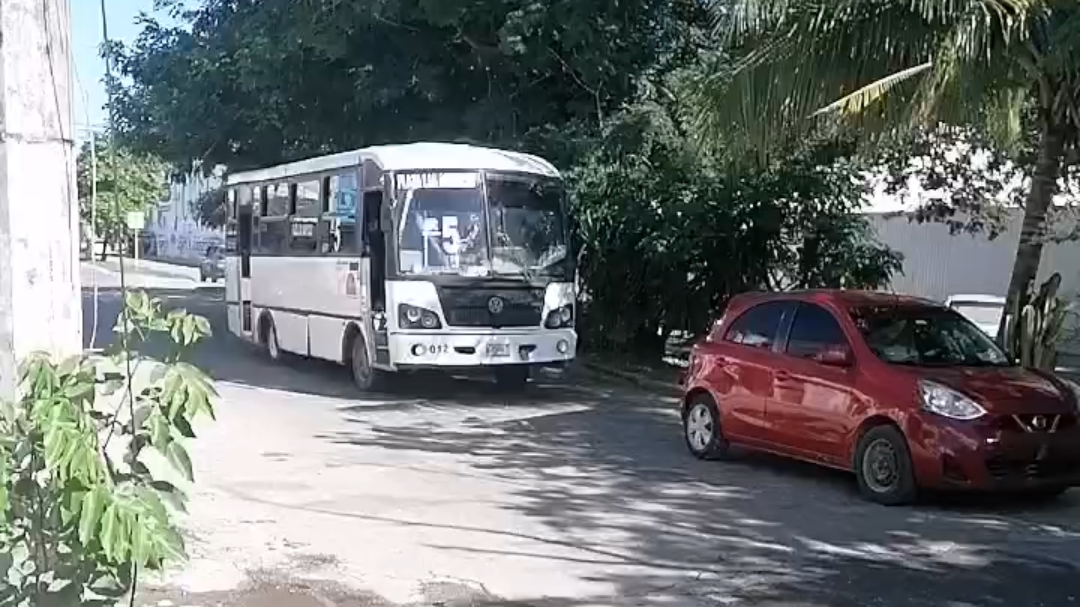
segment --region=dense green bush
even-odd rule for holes
[[[747,290],[828,287],[871,288],[883,285],[901,265],[900,257],[875,240],[866,221],[858,214],[868,190],[846,147],[829,142],[812,145],[768,167],[737,166],[704,153],[689,144],[670,108],[653,102],[636,105],[614,118],[600,141],[573,170],[575,232],[583,291],[583,334],[588,347],[657,354],[671,331],[697,332],[704,328],[732,294]]]

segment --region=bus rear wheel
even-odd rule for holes
[[[284,353],[280,346],[274,322],[271,317],[265,317],[261,324],[261,341],[267,357],[274,362],[281,362],[284,357]]]
[[[354,384],[363,392],[379,390],[385,382],[386,372],[375,368],[371,363],[364,338],[358,334],[352,339],[350,350],[350,368]]]
[[[515,365],[511,366],[497,367],[494,370],[495,379],[498,386],[505,389],[522,389],[527,385],[530,375],[530,370],[528,366],[522,365]]]

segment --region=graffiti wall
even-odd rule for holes
[[[204,176],[201,171],[195,171],[183,181],[171,184],[168,199],[160,203],[150,216],[147,225],[148,241],[146,255],[167,259],[192,260],[200,259],[211,245],[224,246],[224,230],[206,227],[200,224],[195,208],[198,200],[201,195],[220,186],[225,167],[219,167],[211,176]]]

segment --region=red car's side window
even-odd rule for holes
[[[801,358],[814,358],[826,350],[832,348],[848,346],[848,341],[837,319],[830,311],[816,304],[800,303],[794,317],[785,350],[787,354]]]
[[[785,311],[788,307],[787,302],[776,301],[762,303],[752,307],[736,318],[730,326],[724,337],[725,341],[751,347],[766,349],[773,347]]]

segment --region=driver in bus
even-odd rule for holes
[[[481,223],[479,213],[470,213],[466,221],[465,228],[465,235],[462,237],[460,251],[463,252],[474,252],[478,245],[481,237]]]

